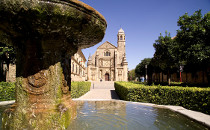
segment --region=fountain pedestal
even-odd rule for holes
[[[97,11],[85,4],[76,0],[47,0],[31,0],[30,2],[27,0],[0,0],[0,34],[5,34],[7,42],[13,45],[17,51],[17,59],[16,98],[16,102],[8,109],[4,112],[2,124],[3,124],[2,129],[36,129],[40,130],[53,129],[66,129],[70,123],[72,119],[76,117],[76,104],[71,100],[70,91],[71,74],[70,57],[77,52],[78,48],[86,48],[94,45],[101,41],[105,33],[106,27],[106,20]]]

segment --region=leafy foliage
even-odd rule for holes
[[[148,68],[148,70],[152,71],[153,72],[149,73],[152,78],[151,74],[154,73],[158,73],[162,72],[167,75],[168,79],[168,83],[170,86],[170,77],[171,73],[175,73],[175,72],[179,71],[180,66],[184,66],[184,71],[187,72],[194,73],[198,71],[203,71],[204,74],[205,72],[209,83],[210,83],[210,73],[208,69],[209,69],[210,63],[210,12],[202,16],[201,11],[201,10],[198,11],[194,11],[196,12],[192,15],[190,17],[187,13],[180,17],[177,23],[180,28],[177,32],[177,36],[173,38],[171,38],[170,33],[166,32],[164,37],[160,33],[160,35],[153,45],[155,49],[155,53],[152,59]],[[144,74],[143,70],[145,70],[141,66],[142,63],[139,63],[136,67],[136,71],[135,69],[136,74],[144,75],[142,74]],[[204,77],[203,80],[204,82]]]
[[[187,64],[199,64],[208,63],[210,58],[210,39],[209,41],[210,33],[210,12],[208,13],[203,17],[201,13],[201,10],[197,11],[194,11],[196,12],[192,15],[190,17],[187,13],[180,17],[177,23],[180,28],[177,32],[177,35],[176,40],[182,53],[180,53],[180,60],[183,60],[187,62]]]
[[[1,62],[4,62],[8,64],[11,63],[15,63],[16,55],[16,53],[13,47],[2,43],[0,41],[0,56]]]
[[[83,82],[71,82],[71,97],[74,98],[79,98],[80,97],[89,91],[90,91],[91,83],[92,82],[87,82],[81,81]]]
[[[170,70],[174,67],[177,60],[176,59],[175,50],[176,44],[175,42],[171,37],[169,32],[168,34],[166,30],[165,36],[160,35],[153,45],[155,49],[155,53],[153,59],[155,60],[156,64],[155,63],[154,67],[155,65],[159,67],[163,70]]]
[[[15,83],[5,82],[0,82],[0,101],[15,100]]]
[[[136,78],[135,74],[135,70],[133,69],[129,71],[128,76],[129,81],[135,80],[135,76]]]
[[[115,82],[115,90],[119,96],[122,100],[132,101],[139,102],[146,102],[158,104],[167,105],[175,105],[182,106],[188,109],[199,111],[205,113],[210,114],[210,88],[206,88],[188,87],[179,87],[159,86],[161,85],[155,86],[146,86],[142,84],[138,84],[126,82]]]
[[[176,46],[177,47],[175,40],[171,38],[170,34],[169,32],[168,34],[166,30],[165,36],[160,35],[153,45],[155,49],[155,53],[153,59],[153,63],[151,64],[157,68],[159,68],[164,72],[168,74],[168,83],[170,86],[170,75],[173,71],[174,69],[178,68],[177,55],[176,49],[177,50]]]
[[[146,72],[145,65],[149,65],[151,61],[151,58],[146,58],[144,59],[137,65],[135,69],[135,73],[137,77],[145,76],[146,74]]]

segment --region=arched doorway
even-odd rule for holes
[[[107,72],[105,75],[105,81],[109,81],[109,74]]]

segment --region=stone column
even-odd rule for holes
[[[117,55],[117,51],[115,51],[115,63],[114,61],[115,67],[115,76],[114,80],[117,81],[118,81],[118,73],[117,66],[118,62],[117,57],[118,59]]]
[[[124,53],[123,62],[123,78],[122,76],[123,80],[122,78],[123,81],[128,81],[128,62],[127,62],[125,54]]]
[[[12,128],[23,129],[29,128],[33,129],[33,127],[37,129],[46,129],[50,128],[53,129],[62,128],[67,128],[72,119],[76,117],[76,105],[71,99],[70,90],[71,92],[71,80],[70,76],[71,72],[69,64],[68,57],[74,54],[77,50],[72,48],[70,53],[64,50],[57,50],[56,47],[52,50],[51,46],[54,42],[43,41],[39,39],[28,39],[25,41],[19,41],[19,43],[22,42],[23,48],[19,48],[17,52],[17,61],[16,96],[16,101],[14,105],[4,113],[3,124],[4,129]],[[54,40],[55,44],[58,41]],[[51,124],[50,126],[47,124]]]
[[[100,81],[99,76],[100,78],[99,73],[99,58],[98,51],[96,51],[95,64],[96,69],[95,72],[96,70],[95,75],[95,79],[96,77],[95,81]]]
[[[128,64],[124,64],[123,69],[123,81],[128,81],[128,69],[127,68]]]

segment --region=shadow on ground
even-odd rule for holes
[[[112,100],[113,99],[119,99],[119,97],[115,91],[116,90],[110,90]]]

